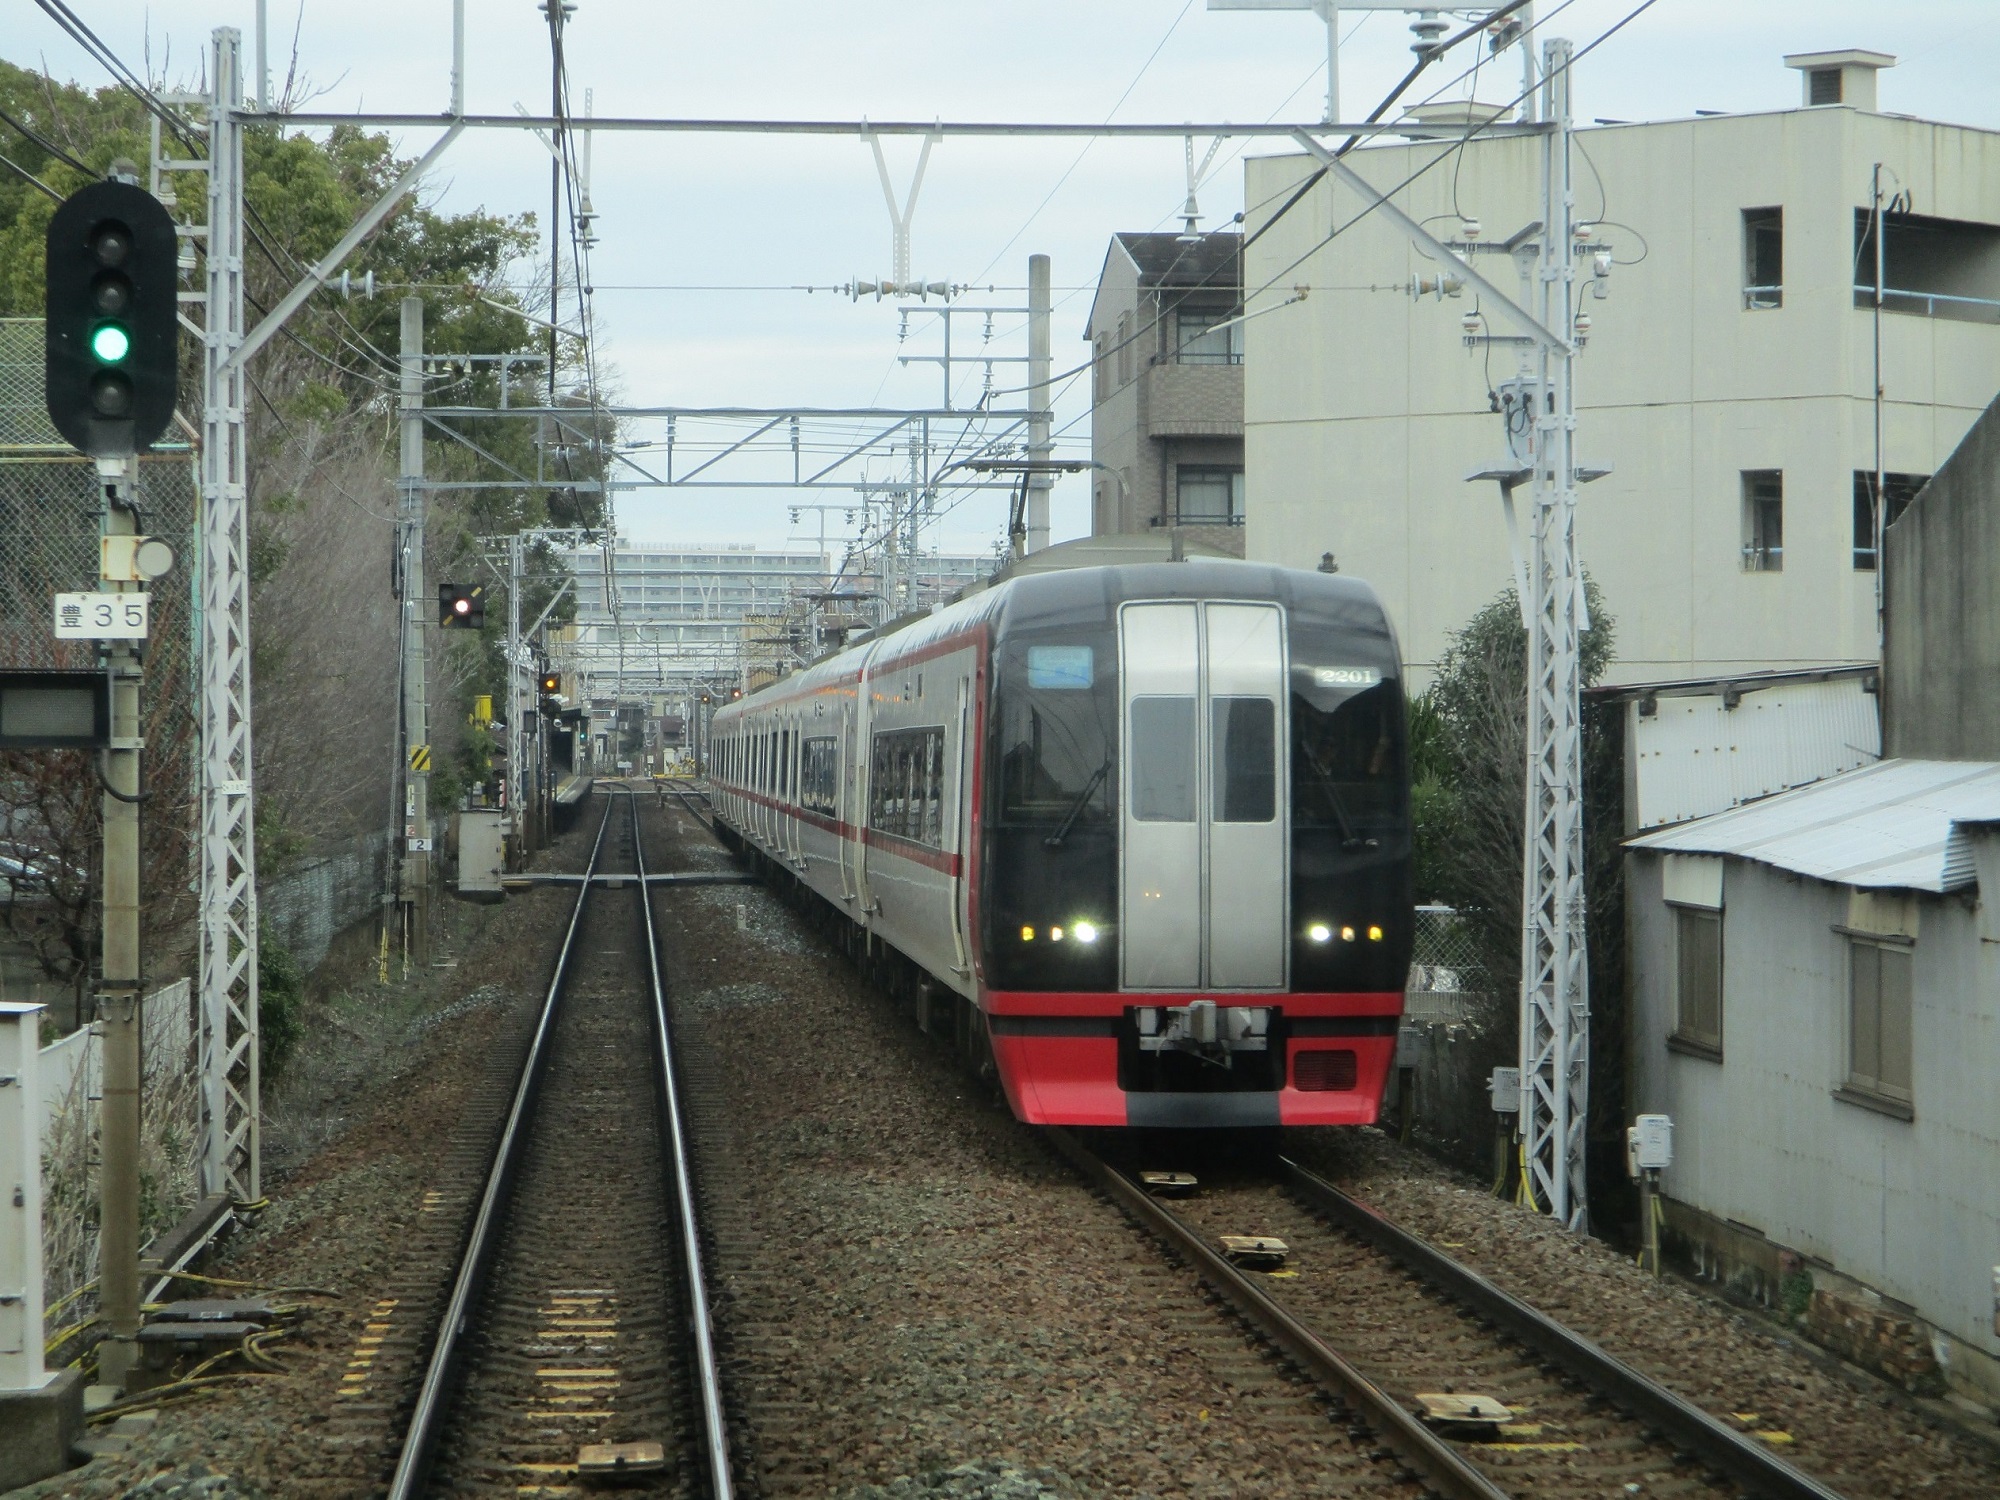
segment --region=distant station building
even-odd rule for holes
[[[1573,154],[1577,210],[1608,257],[1605,297],[1580,296],[1590,322],[1577,368],[1579,462],[1611,472],[1582,489],[1577,520],[1582,558],[1617,622],[1613,683],[1680,681],[1874,661],[1877,651],[1874,509],[1876,183],[1885,262],[1880,335],[1887,501],[1892,515],[1923,485],[2000,387],[2000,134],[1880,112],[1876,84],[1892,57],[1853,51],[1793,55],[1801,103],[1791,109],[1580,129]],[[1243,363],[1247,555],[1310,568],[1328,554],[1381,591],[1420,683],[1455,629],[1512,581],[1508,533],[1490,472],[1507,452],[1492,393],[1516,371],[1513,347],[1467,339],[1514,332],[1489,311],[1474,319],[1476,293],[1411,295],[1410,286],[1442,270],[1349,188],[1324,177],[1274,223],[1316,164],[1294,153],[1248,162]],[[1540,217],[1540,140],[1518,137],[1365,145],[1345,161],[1440,238],[1494,252],[1518,236],[1532,245]],[[1475,266],[1511,293],[1521,285],[1507,253],[1474,253]],[[1594,254],[1578,258],[1581,282],[1593,282]],[[1588,63],[1574,77],[1580,97],[1592,88]],[[1302,285],[1309,296],[1263,315]],[[1093,335],[1116,335],[1100,314]]]
[[[1994,1411],[2000,1405],[2000,1090],[1994,1087],[2000,999],[2000,590],[2000,401],[1986,412],[1886,535],[1887,649],[1880,680],[1885,760],[1842,771],[1865,731],[1837,673],[1815,688],[1794,681],[1776,714],[1753,719],[1756,683],[1743,685],[1728,708],[1690,709],[1670,757],[1626,756],[1646,832],[1627,845],[1628,1101],[1633,1112],[1667,1112],[1677,1121],[1675,1160],[1665,1179],[1668,1226],[1695,1265],[1748,1291],[1803,1306],[1808,1331],[1846,1356],[1915,1386],[1942,1384]]]
[[[1187,236],[1170,233],[1122,233],[1112,237],[1086,328],[1092,351],[1092,536],[1178,528],[1207,546],[1241,557],[1247,501],[1244,455],[1244,375],[1241,313],[1241,235],[1227,232]]]

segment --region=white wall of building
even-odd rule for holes
[[[1854,307],[1854,210],[1869,203],[1871,165],[1883,162],[1918,214],[2000,225],[2000,135],[1837,107],[1588,129],[1577,133],[1577,214],[1600,222],[1619,262],[1608,300],[1583,299],[1594,324],[1578,368],[1579,461],[1615,471],[1581,491],[1580,551],[1617,623],[1617,657],[1607,681],[1634,682],[1870,659],[1877,654],[1874,573],[1852,567],[1852,471],[1873,468],[1871,313]],[[1304,302],[1246,322],[1247,555],[1309,568],[1327,551],[1382,592],[1419,676],[1468,617],[1510,582],[1509,549],[1495,484],[1463,478],[1506,454],[1487,389],[1515,370],[1511,348],[1467,349],[1459,321],[1475,298],[1415,301],[1393,287],[1439,269],[1353,193],[1328,179],[1245,252],[1250,311],[1311,287]],[[2000,325],[1894,313],[1884,317],[1888,470],[1932,473],[2000,387]],[[1443,238],[1457,235],[1460,211],[1497,242],[1539,217],[1539,142],[1521,138],[1471,142],[1459,153],[1431,142],[1357,150],[1347,160],[1385,190],[1435,162],[1393,199]],[[1780,573],[1743,570],[1741,471],[1785,472],[1784,568]],[[1784,209],[1784,305],[1763,311],[1744,308],[1743,209]],[[1246,226],[1253,234],[1310,170],[1307,158],[1286,155],[1246,163]],[[1506,256],[1481,256],[1481,269],[1510,291],[1519,285]]]
[[[1628,858],[1628,909],[1632,935],[1631,1109],[1674,1116],[1675,1156],[1664,1183],[1669,1196],[1832,1265],[1838,1272],[1912,1306],[1923,1318],[1987,1355],[2000,1355],[1993,1327],[1993,1267],[2000,1262],[2000,1092],[1992,1084],[1993,1059],[2000,1054],[2000,947],[1970,893],[1916,897],[1920,916],[1913,952],[1913,1119],[1892,1118],[1834,1097],[1847,1072],[1848,940],[1838,929],[1850,916],[1847,888],[1742,860],[1728,860],[1723,881],[1723,1039],[1721,1061],[1670,1050],[1667,1039],[1675,1024],[1675,911],[1663,900],[1663,857],[1643,850]],[[1977,835],[1983,876],[2000,875],[1994,834]]]

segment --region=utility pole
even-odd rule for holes
[[[405,755],[404,838],[401,891],[409,959],[423,969],[429,964],[430,826],[428,792],[430,758],[426,685],[427,658],[426,637],[431,602],[427,596],[424,557],[426,510],[424,481],[423,382],[424,309],[422,299],[412,296],[401,302],[400,391],[401,456],[398,540],[401,593],[403,742]]]
[[[1529,580],[1527,779],[1520,1043],[1521,1123],[1528,1187],[1548,1213],[1576,1231],[1588,1229],[1584,1157],[1587,1143],[1589,1014],[1583,821],[1580,634],[1588,625],[1575,533],[1578,474],[1575,453],[1575,285],[1569,41],[1555,38],[1546,44],[1543,66],[1543,221],[1535,309],[1544,328],[1562,331],[1563,345],[1539,344]]]
[[[98,1349],[100,1383],[124,1388],[136,1360],[141,1318],[139,1278],[139,1177],[141,1054],[140,849],[141,662],[134,641],[119,639],[104,644],[111,694],[110,746],[104,753],[102,776],[103,862],[102,941],[97,1015],[102,1051],[99,1298],[106,1334]],[[103,536],[108,539],[135,535],[136,456],[98,458]],[[100,587],[113,594],[143,589],[143,583],[105,578]]]
[[[1049,256],[1038,254],[1029,257],[1029,404],[1028,457],[1031,464],[1046,464],[1052,452],[1050,401],[1051,356],[1050,347],[1051,285]],[[1053,475],[1045,471],[1031,471],[1027,477],[1026,551],[1031,554],[1048,547],[1050,532],[1050,503]]]

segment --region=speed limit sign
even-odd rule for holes
[[[143,639],[148,635],[149,594],[142,592],[118,593],[84,592],[55,594],[55,634],[58,639],[104,640],[111,639]]]

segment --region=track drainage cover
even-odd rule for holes
[[[1174,1171],[1143,1171],[1138,1174],[1144,1187],[1155,1196],[1166,1197],[1184,1197],[1192,1195],[1198,1186],[1197,1179],[1193,1174]]]
[[[1282,1267],[1289,1253],[1289,1247],[1283,1240],[1269,1236],[1224,1235],[1219,1237],[1219,1242],[1227,1258],[1242,1268],[1256,1270],[1274,1270]]]
[[[1514,1414],[1506,1405],[1489,1396],[1467,1393],[1416,1393],[1415,1398],[1421,1408],[1420,1414],[1425,1421],[1452,1435],[1492,1437],[1502,1425],[1511,1421]]]
[[[661,1471],[667,1466],[663,1445],[657,1442],[636,1442],[617,1444],[592,1444],[581,1447],[578,1452],[577,1469],[580,1479],[611,1479]]]

